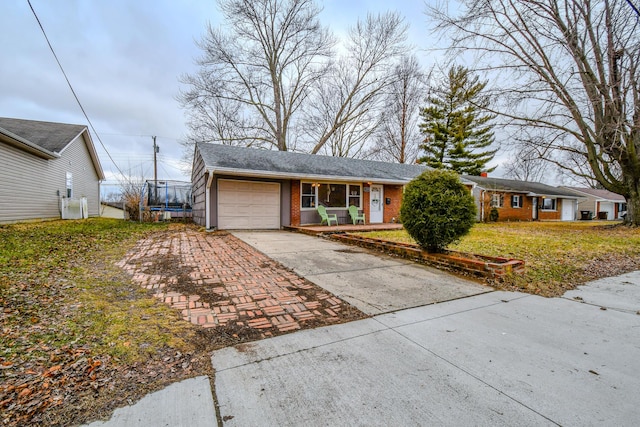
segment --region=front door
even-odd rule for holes
[[[383,185],[371,185],[370,190],[370,208],[369,212],[370,218],[370,223],[383,223]]]
[[[537,197],[533,197],[532,200],[532,218],[533,220],[537,220],[538,218],[538,199]]]

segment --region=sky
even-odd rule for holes
[[[102,188],[117,185],[117,169],[107,155],[107,151],[121,170],[130,177],[153,178],[153,136],[157,136],[158,152],[158,179],[190,180],[181,162],[183,149],[179,142],[186,134],[185,115],[176,98],[181,89],[180,76],[197,71],[194,61],[201,53],[195,42],[202,37],[208,23],[217,26],[222,24],[215,0],[30,0],[32,5],[82,105],[98,134],[91,133],[107,178]],[[0,54],[3,59],[0,68],[0,116],[36,120],[89,125],[66,82],[26,0],[2,0],[0,7]],[[364,18],[368,12],[376,13],[397,10],[410,25],[409,40],[416,48],[418,57],[426,64],[434,62],[433,53],[427,53],[432,36],[423,0],[403,0],[399,2],[384,0],[316,0],[323,10],[319,19],[339,37],[360,18]]]

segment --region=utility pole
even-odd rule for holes
[[[156,143],[156,136],[152,136],[153,142],[153,150],[154,172],[154,202],[157,203],[158,201],[158,189],[157,184],[158,186],[157,177],[157,153],[159,152],[159,148]]]

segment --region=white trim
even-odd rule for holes
[[[293,173],[275,172],[255,170],[247,170],[231,168],[220,168],[216,167],[207,169],[208,173],[219,175],[237,176],[251,178],[287,179],[292,179],[310,181],[329,181],[334,182],[338,181],[353,182],[369,182],[373,181],[378,183],[402,185],[409,182],[414,178],[407,178],[403,180],[393,179],[384,179],[368,177],[337,176],[306,174]]]
[[[299,205],[301,211],[315,211],[317,208],[319,198],[318,193],[319,187],[314,186],[314,194],[316,205],[315,207],[302,207],[302,197],[309,197],[310,193],[306,194],[302,192],[302,184],[331,184],[344,185],[348,188],[352,186],[359,186],[359,202],[358,209],[363,209],[364,187],[363,182],[352,182],[354,181],[347,182],[325,181],[318,181],[314,182],[305,180],[300,182],[300,196]],[[332,207],[326,206],[327,210],[349,210],[349,198],[354,196],[350,196],[347,190],[345,202],[346,206],[341,207],[337,206]]]
[[[208,231],[211,227],[211,223],[210,219],[211,209],[210,205],[211,201],[210,193],[211,189],[211,186],[214,176],[212,173],[210,173],[206,184],[205,197],[205,226]]]

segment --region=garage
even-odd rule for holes
[[[232,180],[220,179],[218,183],[218,229],[280,229],[280,184],[271,182]]]

